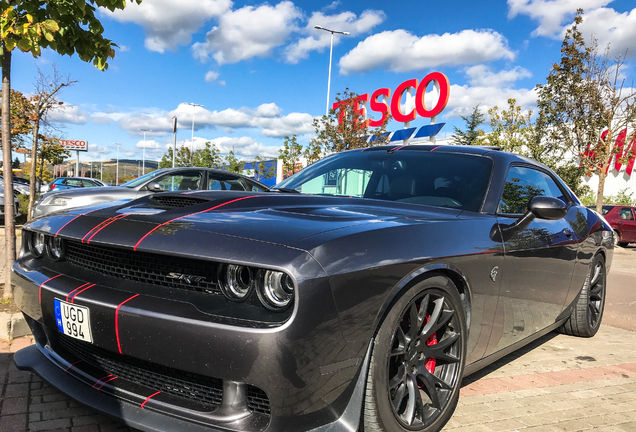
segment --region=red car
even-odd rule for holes
[[[636,208],[627,206],[617,205],[604,205],[602,208],[602,214],[614,230],[615,245],[625,247],[631,242],[636,242]]]

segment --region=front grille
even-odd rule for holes
[[[153,196],[151,200],[161,205],[159,206],[170,208],[170,209],[186,207],[205,202],[208,202],[208,200],[197,198],[190,197],[172,196]]]
[[[196,401],[208,407],[215,407],[221,404],[223,392],[222,387],[222,380],[185,372],[111,352],[87,343],[81,342],[60,334],[56,339],[64,350],[81,360],[104,371],[104,372],[157,391]]]
[[[100,273],[100,274],[149,284],[217,295],[222,295],[217,282],[217,263],[211,262],[143,252],[133,252],[128,250],[104,246],[96,246],[73,241],[66,241],[67,261],[82,268]]]
[[[75,340],[64,335],[57,335],[55,339],[61,348],[75,357],[89,364],[102,370],[107,374],[111,374],[151,389],[198,402],[210,408],[218,407],[221,403],[223,394],[222,380],[162,366],[108,351],[90,344]],[[271,415],[269,399],[264,391],[257,387],[248,384],[247,389],[247,405],[250,412],[267,416]],[[81,368],[81,363],[76,366]]]

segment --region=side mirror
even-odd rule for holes
[[[554,220],[562,219],[567,213],[567,205],[560,199],[552,197],[540,196],[536,196],[529,201],[528,210],[539,219]]]
[[[162,192],[163,190],[160,184],[156,182],[149,182],[146,187],[148,191],[155,192]]]

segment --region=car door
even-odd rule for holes
[[[528,166],[510,166],[496,215],[504,243],[504,261],[500,272],[501,284],[497,307],[496,318],[486,355],[496,352],[552,324],[562,311],[570,287],[579,242],[587,233],[587,223],[582,211],[572,201],[556,180],[547,172]],[[534,219],[527,227],[502,234],[526,212],[530,199],[539,195],[559,198],[569,205],[568,213],[564,218],[557,220]]]
[[[623,207],[619,209],[618,215],[618,219],[616,223],[621,233],[621,242],[636,242],[636,218],[634,213],[634,209],[629,207]]]

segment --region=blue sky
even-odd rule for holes
[[[31,93],[38,69],[50,75],[54,63],[61,74],[79,82],[62,93],[65,108],[49,116],[63,138],[88,140],[90,151],[80,157],[84,161],[115,157],[115,142],[121,143],[120,157],[141,159],[144,147],[148,159],[158,160],[172,142],[171,119],[174,114],[179,119],[178,145],[191,145],[191,121],[195,119],[194,146],[211,141],[225,154],[230,150],[249,160],[259,155],[276,156],[285,135],[297,134],[304,145],[313,134],[312,119],[325,113],[329,54],[329,33],[314,29],[314,25],[350,32],[350,36],[335,36],[330,99],[347,87],[361,95],[385,86],[394,90],[401,82],[439,70],[448,76],[451,86],[449,104],[437,121],[447,123],[439,136],[451,135],[453,125],[462,125],[459,115],[468,114],[478,103],[484,111],[495,105],[503,106],[509,97],[515,97],[522,106],[532,110],[536,102],[534,86],[544,82],[552,64],[559,61],[562,36],[579,6],[587,12],[582,28],[586,36],[595,35],[603,47],[610,42],[614,54],[627,52],[628,60],[623,72],[631,85],[636,48],[636,9],[632,0],[539,0],[415,2],[347,1],[243,2],[227,0],[145,0],[141,5],[129,4],[124,12],[99,12],[108,37],[120,46],[107,71],[102,72],[76,57],[62,57],[48,50],[38,59],[17,51],[13,57],[12,84],[15,90]],[[411,126],[427,125],[429,120],[418,117]],[[392,122],[388,130],[396,130],[403,125]],[[204,105],[201,109],[187,106],[187,102]],[[144,142],[142,129],[149,129]]]

